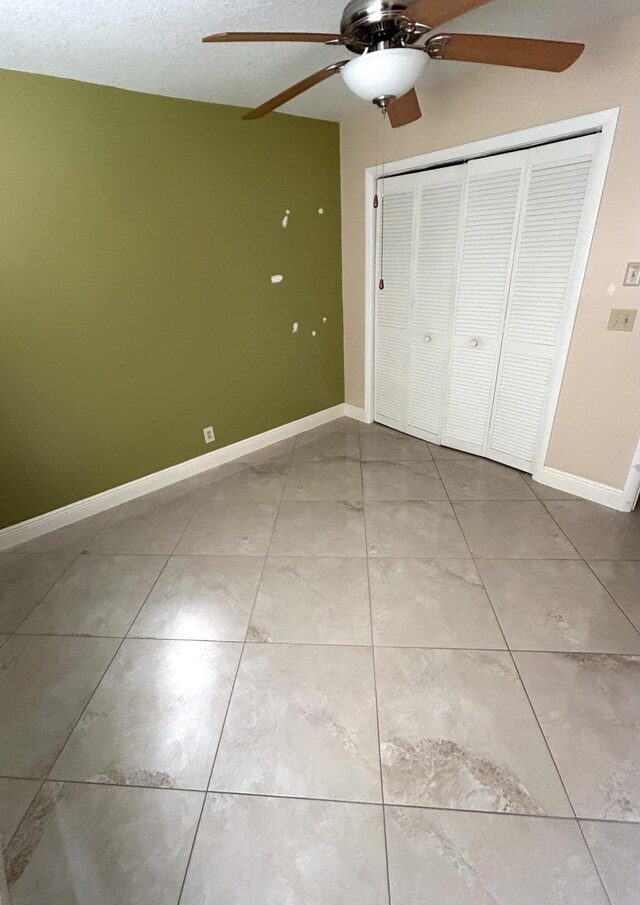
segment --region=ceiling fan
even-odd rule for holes
[[[414,87],[430,59],[474,62],[556,72],[564,71],[576,61],[584,50],[584,44],[488,35],[441,33],[431,36],[431,32],[450,20],[485,4],[491,0],[415,0],[411,3],[400,0],[350,0],[344,9],[339,34],[255,32],[213,34],[202,39],[204,43],[248,42],[307,42],[343,46],[359,56],[330,65],[307,77],[246,114],[243,119],[260,118],[317,84],[340,72],[346,84],[355,94],[378,105],[394,127],[403,126],[420,118],[422,114]]]

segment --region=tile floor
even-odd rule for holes
[[[0,823],[13,905],[424,905],[638,905],[640,893],[640,512],[626,516],[550,490],[511,469],[374,426],[342,420],[0,554]]]

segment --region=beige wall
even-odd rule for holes
[[[576,321],[546,464],[557,469],[620,488],[624,485],[640,430],[640,322],[632,334],[606,331],[610,307],[637,308],[640,302],[640,288],[622,288],[626,263],[640,258],[640,18],[636,16],[579,37],[588,45],[581,60],[566,73],[558,75],[476,66],[463,79],[420,93],[423,119],[401,129],[391,130],[374,108],[367,108],[341,125],[344,329],[346,402],[361,407],[364,401],[364,169],[383,160],[396,160],[615,106],[622,108]],[[605,290],[612,282],[619,288],[612,300]]]

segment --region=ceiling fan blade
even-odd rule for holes
[[[404,11],[410,18],[433,29],[466,13],[482,6],[491,0],[417,0]]]
[[[330,65],[316,72],[272,98],[243,116],[243,120],[250,120],[260,118],[271,112],[293,98],[337,73],[346,65],[348,61],[342,61]]]
[[[343,38],[340,34],[306,33],[252,32],[223,32],[207,36],[202,39],[202,43],[253,42],[282,42],[343,43]]]
[[[409,92],[389,104],[387,111],[390,123],[393,128],[397,128],[413,122],[419,119],[422,115],[419,103],[415,89],[411,89]]]
[[[437,59],[482,63],[530,69],[557,72],[565,71],[579,58],[584,49],[584,44],[488,35],[460,34],[436,35],[427,41],[425,48],[432,58]]]

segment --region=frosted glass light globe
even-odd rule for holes
[[[348,88],[355,94],[365,100],[371,101],[384,96],[401,97],[414,87],[424,72],[429,61],[429,57],[424,51],[411,48],[391,48],[366,53],[350,61],[340,72]]]

